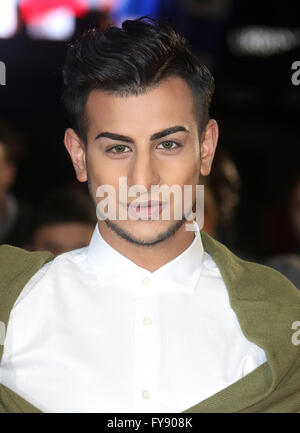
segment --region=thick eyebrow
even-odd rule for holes
[[[134,140],[129,137],[117,134],[110,132],[105,132],[98,134],[95,139],[96,140],[102,137],[108,138],[112,140],[124,141],[125,142],[134,143]]]
[[[150,139],[151,141],[157,139],[161,138],[174,133],[181,131],[189,133],[189,132],[185,127],[181,126],[173,126],[175,127],[171,127],[164,130],[156,133],[151,136]]]
[[[151,141],[161,138],[174,133],[181,131],[189,133],[189,132],[185,127],[181,126],[174,126],[153,134],[150,138]],[[134,143],[134,140],[130,137],[117,134],[110,132],[105,132],[98,134],[95,139],[96,140],[102,137],[109,138],[109,139],[121,141],[125,142]]]

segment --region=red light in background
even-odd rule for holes
[[[20,9],[24,22],[31,23],[40,19],[46,14],[51,11],[60,8],[64,8],[68,9],[73,12],[74,16],[80,16],[84,15],[88,12],[89,8],[88,4],[88,0],[20,0]]]

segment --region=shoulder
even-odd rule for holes
[[[10,309],[27,296],[28,293],[41,281],[49,275],[56,278],[65,278],[67,274],[71,278],[75,271],[81,263],[85,261],[86,255],[87,247],[63,253],[55,257],[51,252],[46,251],[30,252],[20,248],[7,245],[0,245],[0,308],[9,301]]]
[[[15,297],[16,298],[22,289],[31,278],[31,277],[35,275],[43,265],[53,259],[53,254],[47,251],[35,252],[30,252],[23,249],[4,244],[0,246],[0,300],[3,304],[8,297],[11,303]]]
[[[65,282],[67,278],[70,282],[78,277],[85,268],[80,265],[85,262],[87,246],[82,248],[60,254],[46,261],[31,277],[27,282],[15,302],[14,307],[18,304],[40,283],[44,283],[48,284],[54,278],[57,284],[62,278]]]
[[[1,279],[6,277],[12,278],[25,272],[33,271],[39,269],[45,263],[53,259],[54,255],[48,251],[30,252],[18,247],[16,247],[4,244],[5,245],[0,245],[0,267]]]
[[[215,240],[202,231],[201,235],[205,251],[210,254],[217,265],[224,280],[226,286],[230,287],[232,294],[235,298],[252,299],[260,300],[268,298],[278,302],[289,302],[294,301],[300,304],[300,291],[282,274],[271,267],[241,259],[229,250],[226,246]]]
[[[7,325],[11,310],[20,293],[27,283],[39,270],[46,263],[52,260],[54,256],[49,252],[29,252],[17,247],[4,244],[0,246],[0,322],[5,328]],[[0,361],[2,354],[3,348],[0,344]]]

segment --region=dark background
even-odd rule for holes
[[[293,247],[293,241],[284,210],[286,196],[293,178],[299,171],[299,156],[300,86],[294,86],[291,81],[293,61],[300,60],[299,19],[299,2],[295,0],[286,1],[230,0],[209,1],[193,0],[161,1],[157,17],[167,18],[189,41],[192,47],[214,74],[216,81],[216,90],[210,114],[219,121],[220,133],[219,149],[225,149],[237,166],[241,179],[241,199],[235,220],[238,243],[237,247],[244,251],[244,255],[260,261],[269,255],[288,251]],[[17,197],[28,199],[34,204],[38,203],[43,195],[57,187],[76,182],[71,163],[63,144],[64,130],[68,125],[60,104],[62,84],[60,70],[65,58],[67,42],[31,40],[26,34],[25,28],[21,27],[17,35],[10,39],[0,39],[0,60],[7,64],[7,86],[0,86],[0,119],[7,121],[21,140],[23,153],[19,155],[19,168],[17,181],[13,190]],[[270,55],[253,55],[233,52],[227,40],[234,30],[249,25],[278,29],[283,28],[298,32],[298,46]],[[78,29],[86,28],[97,21],[99,17],[96,13],[78,20]]]

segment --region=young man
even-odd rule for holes
[[[65,92],[63,98],[73,126],[65,132],[65,144],[73,163],[78,181],[87,182],[99,217],[89,246],[54,257],[47,253],[30,253],[4,245],[1,252],[1,319],[6,330],[0,373],[1,381],[0,407],[2,411],[88,412],[249,412],[300,411],[300,376],[298,327],[300,318],[300,294],[287,279],[269,268],[240,260],[223,246],[204,233],[196,220],[192,225],[194,230],[187,229],[188,212],[178,220],[178,210],[195,210],[199,180],[210,173],[218,136],[217,122],[209,118],[209,107],[213,89],[213,77],[189,50],[184,39],[167,25],[141,19],[124,21],[121,29],[111,27],[106,32],[90,31],[70,48],[64,70]],[[177,186],[177,192],[166,199],[148,200],[152,186]],[[188,185],[192,187],[191,201],[185,208],[179,200]],[[128,194],[121,191],[120,179],[125,179]],[[161,218],[166,206],[171,210],[169,218]],[[103,185],[110,194],[103,194]],[[109,207],[109,217],[103,217]]]

